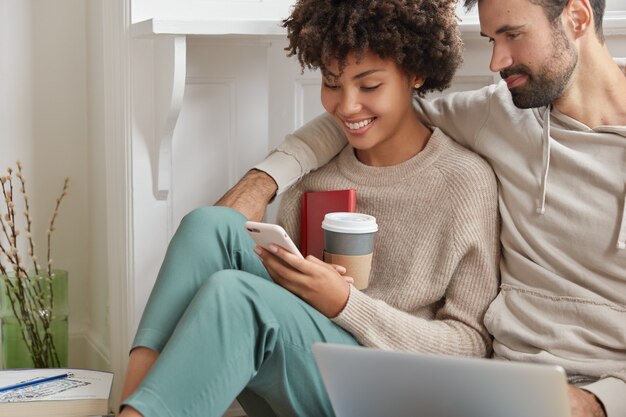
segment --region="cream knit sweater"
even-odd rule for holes
[[[362,292],[352,287],[347,305],[334,321],[352,334],[362,345],[391,350],[427,352],[468,356],[485,356],[491,353],[491,339],[483,323],[484,314],[498,290],[499,231],[496,184],[492,170],[481,158],[458,145],[439,130],[435,130],[425,149],[408,161],[391,167],[370,167],[359,162],[354,155],[354,149],[348,146],[331,162],[319,170],[309,174],[283,196],[277,220],[299,245],[300,239],[300,199],[302,192],[352,188],[357,189],[357,211],[376,216],[379,227],[375,247],[369,288]]]

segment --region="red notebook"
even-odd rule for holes
[[[305,192],[302,197],[301,212],[301,251],[304,256],[312,255],[321,260],[323,256],[323,230],[321,227],[325,214],[332,212],[356,212],[356,189],[347,189],[345,190],[338,190],[311,192]]]

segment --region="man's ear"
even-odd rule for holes
[[[593,12],[589,0],[569,0],[563,11],[562,17],[564,20],[564,25],[574,36],[576,38],[582,37],[588,30],[594,26]]]

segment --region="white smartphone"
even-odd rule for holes
[[[290,252],[300,258],[304,259],[301,253],[286,232],[281,226],[273,224],[249,221],[245,223],[246,229],[256,244],[269,251],[269,245],[274,244],[279,246]]]

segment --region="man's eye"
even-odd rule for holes
[[[364,86],[360,88],[363,89],[361,90],[371,92],[369,91],[374,91],[379,88],[382,84],[383,83],[373,86]]]
[[[512,40],[514,40],[519,37],[520,34],[518,33],[507,33],[507,39]]]
[[[496,41],[492,38],[488,38],[488,42],[492,44]]]

